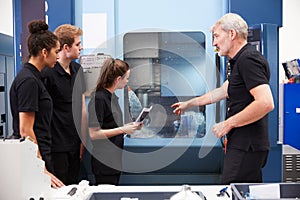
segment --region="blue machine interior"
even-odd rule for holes
[[[223,152],[220,143],[208,130],[213,121],[212,118],[215,114],[213,110],[207,111],[206,105],[188,110],[180,116],[175,115],[171,106],[174,102],[183,101],[204,94],[208,89],[207,83],[213,75],[214,68],[208,72],[206,59],[205,42],[206,44],[204,32],[134,32],[125,34],[123,41],[124,59],[131,67],[131,74],[129,85],[145,108],[151,105],[153,108],[148,117],[144,122],[144,128],[125,140],[125,152],[123,156],[123,165],[125,173],[121,177],[121,184],[142,184],[157,184],[157,178],[161,179],[159,184],[211,184],[219,182],[222,166]],[[128,103],[124,97],[125,107]]]

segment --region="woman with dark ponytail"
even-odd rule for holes
[[[51,177],[51,186],[55,188],[63,186],[63,183],[52,174],[51,153],[51,146],[50,123],[52,115],[52,100],[41,80],[41,71],[46,67],[53,67],[58,58],[58,53],[60,50],[60,45],[57,37],[53,33],[48,30],[48,26],[44,20],[34,20],[27,25],[30,33],[27,39],[27,45],[29,54],[23,67],[15,78],[10,89],[10,98],[11,110],[13,118],[13,138],[30,137],[38,146],[38,157],[45,161],[45,173]]]
[[[96,185],[101,184],[109,184],[118,185],[122,169],[122,153],[124,138],[124,134],[132,134],[136,130],[140,128],[142,124],[140,123],[131,123],[123,125],[123,117],[121,109],[118,102],[118,98],[114,92],[118,89],[122,89],[126,86],[130,74],[130,70],[127,63],[118,59],[107,59],[102,66],[95,91],[91,94],[91,99],[88,106],[89,114],[89,134],[93,144],[92,159],[92,170],[95,176],[95,181]]]

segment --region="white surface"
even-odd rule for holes
[[[286,78],[284,72],[283,68],[281,63],[298,58],[300,57],[300,50],[299,46],[300,42],[299,32],[300,28],[299,25],[300,11],[299,13],[300,1],[298,0],[284,0],[282,1],[283,21],[283,26],[279,30],[279,82],[280,82]]]
[[[249,186],[249,191],[251,195],[251,199],[280,199],[280,185],[278,184],[266,184],[264,185],[255,185]]]
[[[0,26],[0,33],[2,33],[8,35],[13,36],[13,1],[11,0],[0,0],[0,19],[1,17]]]
[[[0,186],[1,190],[0,195],[0,199],[29,199],[31,198],[38,199],[43,196],[45,200],[50,198],[51,186],[50,177],[44,173],[44,161],[37,158],[37,145],[32,142],[28,140],[21,142],[18,140],[8,140],[2,141],[1,139],[0,144],[0,158],[1,162],[0,167]]]
[[[297,149],[289,145],[286,144],[282,146],[283,148],[282,149],[282,153],[283,155],[288,154],[297,154],[295,155],[300,154],[300,151]]]
[[[93,186],[89,186],[85,188],[79,186],[80,185],[74,185],[66,186],[62,188],[58,189],[52,189],[52,195],[53,199],[58,200],[72,199],[73,200],[78,199],[82,200],[89,199],[90,195],[94,193],[103,192],[177,192],[181,191],[182,187],[181,185],[175,186],[159,186],[161,185],[153,186],[123,186],[105,185]],[[217,195],[221,189],[227,186],[221,185],[202,185],[196,186],[192,185],[194,186],[190,186],[192,191],[201,191],[205,197],[209,200],[231,200],[231,190],[229,185],[227,190],[228,194],[229,192],[230,198],[226,195],[222,197],[217,197]],[[76,192],[72,197],[66,194],[74,187],[78,188]],[[83,196],[78,195],[78,193],[84,193]]]
[[[107,13],[90,13],[86,14],[82,14],[82,25],[84,32],[83,37],[84,45],[83,43],[84,48],[97,48],[101,46],[102,48],[106,48],[107,46],[106,42],[107,40]]]

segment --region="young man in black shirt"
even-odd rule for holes
[[[72,60],[78,59],[82,49],[80,36],[82,35],[82,30],[78,27],[68,24],[64,24],[55,29],[54,34],[59,38],[61,50],[59,54],[59,58],[53,69],[46,69],[42,71],[43,75],[44,83],[53,101],[53,115],[51,125],[52,146],[51,146],[54,174],[62,180],[66,185],[77,184],[80,166],[80,159],[84,149],[80,139],[85,140],[86,118],[86,110],[84,93],[85,89],[82,66]]]

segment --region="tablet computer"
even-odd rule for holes
[[[152,107],[151,105],[149,108],[143,108],[141,112],[135,121],[136,122],[142,122],[149,113],[151,111]]]

